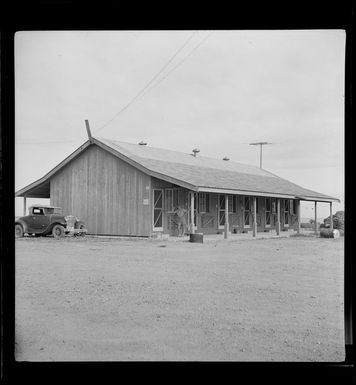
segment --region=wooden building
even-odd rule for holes
[[[314,201],[316,214],[316,202],[330,202],[330,213],[332,209],[332,202],[338,199],[306,189],[279,177],[263,169],[227,160],[214,159],[195,154],[187,154],[169,150],[153,148],[143,143],[131,144],[88,136],[89,140],[42,178],[15,193],[15,197],[24,197],[24,204],[26,208],[26,198],[49,198],[51,205],[62,207],[64,215],[74,214],[87,223],[88,233],[106,235],[143,236],[149,237],[159,233],[177,235],[178,228],[175,210],[178,206],[186,210],[187,232],[198,232],[206,234],[224,233],[226,237],[231,233],[250,232],[254,235],[259,231],[274,230],[278,233],[287,229],[300,230],[300,201]]]

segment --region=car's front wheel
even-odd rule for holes
[[[20,224],[16,224],[15,227],[15,236],[16,238],[20,238],[24,236],[24,232],[22,226]]]
[[[58,239],[64,236],[65,234],[65,230],[63,226],[59,225],[55,225],[52,230],[52,235],[56,238]]]

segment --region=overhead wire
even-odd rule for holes
[[[96,130],[97,132],[108,125],[110,123],[120,114],[125,110],[139,98],[145,91],[159,76],[169,65],[176,57],[186,46],[194,36],[197,32],[198,31],[194,31],[178,49],[173,55],[165,64],[154,76],[136,95],[107,122]]]
[[[98,131],[105,127],[112,121],[122,112],[126,109],[136,100],[143,97],[152,90],[156,87],[164,80],[175,70],[181,65],[201,46],[211,35],[214,31],[211,32],[200,41],[187,55],[162,78],[157,82],[150,88],[149,87],[168,66],[178,54],[188,43],[196,32],[196,30],[193,34],[173,56],[165,65],[146,85],[128,104],[124,107],[111,119],[97,130]],[[147,89],[146,93],[144,91]]]
[[[169,75],[186,61],[202,44],[212,35],[214,31],[211,31],[210,34],[206,35],[205,38],[200,41],[184,58],[179,62],[163,77],[143,94],[141,97],[142,98],[148,93],[158,86],[162,81],[166,79]]]
[[[97,132],[105,127],[110,123],[121,113],[125,110],[138,99],[143,97],[155,88],[164,80],[174,71],[179,67],[201,46],[211,35],[214,31],[212,31],[201,40],[198,44],[194,46],[192,50],[180,61],[163,77],[157,82],[153,84],[155,81],[162,73],[172,62],[177,56],[187,45],[198,31],[194,31],[182,45],[178,49],[165,64],[143,88],[122,108],[108,121],[103,125],[96,130]],[[45,144],[68,143],[72,143],[76,141],[70,140],[66,141],[59,141],[37,142],[17,142],[17,144]]]

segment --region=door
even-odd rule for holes
[[[179,236],[179,226],[186,221],[186,217],[184,213],[183,218],[182,218],[177,215],[177,209],[179,208],[184,209],[183,205],[180,204],[182,194],[181,189],[177,188],[166,188],[165,191],[165,209],[164,214],[166,219],[165,223],[167,224],[165,231],[170,234],[168,235],[175,236]]]
[[[285,227],[289,227],[289,217],[290,205],[289,207],[290,201],[286,199],[285,201],[284,199],[284,225]]]
[[[271,198],[265,198],[265,224],[266,228],[267,228],[271,227]]]
[[[28,232],[39,233],[44,231],[48,226],[50,217],[45,215],[43,208],[33,208],[28,221]]]
[[[161,189],[154,189],[153,192],[153,231],[163,231],[163,190]]]
[[[225,221],[225,195],[223,195],[219,194],[218,199],[218,223],[219,229],[224,229]]]
[[[251,197],[244,196],[243,209],[243,222],[244,228],[249,228],[251,225]]]

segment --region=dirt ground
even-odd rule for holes
[[[20,361],[140,360],[241,361],[344,361],[343,286],[343,239],[325,239],[303,236],[277,239],[225,240],[197,244],[185,242],[116,239],[85,237],[56,239],[50,238],[24,238],[16,240],[16,359]]]

